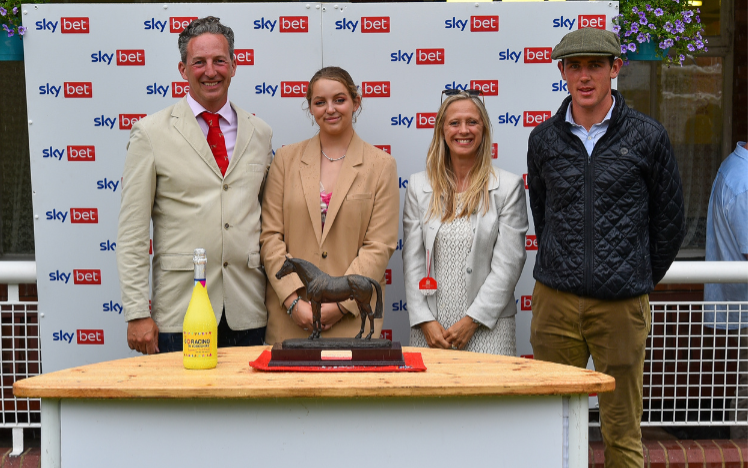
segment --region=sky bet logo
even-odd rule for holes
[[[254,29],[257,30],[268,30],[273,33],[277,23],[280,33],[308,33],[308,17],[304,16],[281,16],[277,21],[267,20],[263,17],[261,19],[253,21]]]
[[[526,240],[525,247],[527,251],[537,251],[538,249],[538,245],[536,235],[526,235]]]
[[[390,17],[361,17],[360,22],[361,24],[360,33],[390,33]],[[348,20],[345,18],[335,22],[335,30],[349,30],[354,33],[359,24],[359,21]]]
[[[391,155],[391,145],[372,145],[379,149]]]
[[[109,66],[115,56],[117,66],[145,66],[145,51],[142,49],[137,49],[133,50],[116,50],[116,52],[112,54],[103,53],[101,51],[91,54],[91,63],[104,63]]]
[[[363,97],[390,97],[390,81],[379,81],[377,82],[362,82],[361,84]]]
[[[87,146],[88,145],[80,146],[73,146],[69,145],[67,148],[67,161],[95,161],[95,148],[93,145]],[[57,149],[51,146],[49,148],[42,150],[43,158],[48,158],[60,160],[65,156],[66,150],[64,149]]]
[[[566,81],[560,80],[557,82],[552,83],[552,92],[566,92],[568,95],[569,93]]]
[[[565,28],[571,31],[576,21],[578,21],[578,29],[588,28],[605,29],[606,15],[579,15],[577,20],[570,18],[561,17],[553,20],[553,28]]]
[[[168,23],[170,27],[170,33],[180,33],[193,21],[197,19],[197,17],[170,17],[168,21],[158,21],[153,18],[144,22],[144,30],[152,30],[160,32],[164,32],[165,27]]]
[[[55,86],[48,83],[42,86],[39,86],[39,95],[48,95],[58,97],[62,90],[65,98],[92,98],[92,82],[66,82],[61,86]]]
[[[454,17],[445,21],[445,29],[458,29],[463,32],[469,21],[471,32],[499,32],[499,16],[495,15],[496,16],[471,16],[470,20],[459,20]]]
[[[445,63],[445,58],[444,49],[416,49],[415,53],[409,53],[399,50],[390,54],[392,62],[406,62],[406,64],[410,64],[415,54],[417,65],[439,65]]]
[[[526,111],[521,115],[513,115],[506,113],[503,115],[499,115],[498,122],[500,125],[504,124],[508,124],[516,127],[522,117],[523,127],[534,127],[538,125],[551,117],[551,111]]]
[[[543,47],[531,48],[529,47],[524,49],[524,63],[552,63],[551,56],[552,48],[548,47]],[[517,63],[523,55],[523,51],[514,51],[507,49],[504,51],[499,51],[499,61],[510,61]]]
[[[60,341],[69,343],[72,343],[72,338],[77,337],[76,343],[79,345],[104,345],[104,331],[100,329],[96,330],[92,329],[79,329],[74,333],[67,333],[62,330],[53,333],[53,341]]]
[[[98,224],[98,208],[70,208],[70,224]],[[55,221],[60,220],[63,224],[68,217],[68,212],[64,211],[58,211],[55,208],[51,211],[46,211],[46,219]]]
[[[454,82],[445,84],[445,89],[454,89],[458,90],[475,89],[479,89],[483,92],[484,96],[498,96],[498,80],[472,80],[468,83],[463,84]]]
[[[67,17],[69,18],[62,17],[59,22],[55,21],[47,21],[44,17],[42,20],[35,23],[36,30],[50,31],[54,33],[56,31],[58,24],[61,26],[60,32],[63,34],[89,34],[89,17]]]
[[[86,269],[87,270],[82,269],[80,270],[73,270],[72,274],[71,273],[60,272],[59,270],[49,273],[50,282],[64,282],[66,285],[72,275],[74,284],[79,285],[101,285],[101,274],[100,270]]]
[[[521,296],[520,302],[521,310],[524,311],[531,311],[532,309],[532,296]]]
[[[109,129],[113,129],[115,124],[119,121],[119,130],[130,130],[137,121],[147,116],[147,114],[119,114],[118,118],[105,117],[104,115],[94,118],[94,127],[108,127]]]

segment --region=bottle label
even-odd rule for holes
[[[204,287],[206,287],[206,279],[204,278],[202,279],[196,279],[195,278],[193,287],[199,283]]]
[[[183,334],[183,347],[184,357],[213,357],[211,342],[216,339],[216,338],[211,331],[193,332],[185,331]]]

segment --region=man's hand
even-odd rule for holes
[[[445,330],[441,324],[437,320],[425,322],[420,324],[420,328],[423,333],[429,347],[434,348],[450,349],[451,345],[449,341],[445,339],[444,334],[445,334]]]
[[[127,340],[130,348],[144,354],[153,354],[159,352],[158,345],[158,339],[159,329],[151,317],[133,320],[128,322]]]

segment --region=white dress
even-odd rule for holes
[[[457,218],[450,223],[443,223],[436,236],[434,247],[434,275],[437,282],[436,300],[437,304],[437,319],[446,330],[465,316],[468,308],[466,285],[464,275],[468,255],[472,246],[473,234],[469,217]],[[483,353],[515,356],[516,352],[515,325],[515,317],[499,318],[494,330],[481,325],[463,350]],[[428,347],[425,337],[419,326],[411,327],[410,346]],[[461,194],[458,194],[457,212],[461,210]]]

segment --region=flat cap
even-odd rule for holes
[[[593,28],[583,28],[566,34],[554,48],[552,52],[551,59],[556,60],[576,56],[611,56],[618,57],[621,52],[619,37],[614,33],[610,31]]]

